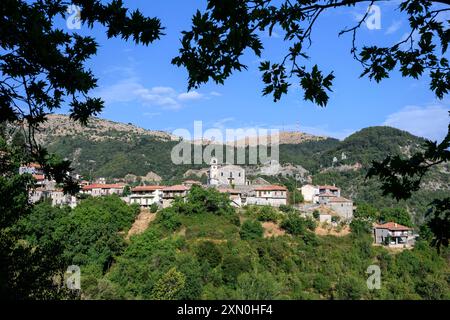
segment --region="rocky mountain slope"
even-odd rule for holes
[[[143,136],[154,137],[164,141],[179,140],[179,138],[163,131],[149,130],[141,128],[131,124],[126,124],[98,118],[92,117],[86,126],[82,126],[80,123],[72,121],[67,115],[53,114],[55,115],[48,115],[48,119],[41,127],[41,131],[36,134],[37,141],[44,144],[49,143],[55,139],[64,137],[77,136],[93,141],[117,140],[124,141],[129,141],[139,136]]]

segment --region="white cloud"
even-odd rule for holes
[[[397,32],[400,28],[402,24],[403,23],[399,20],[392,22],[392,23],[387,29],[385,33],[387,35],[393,34],[393,33]]]
[[[201,94],[196,91],[189,91],[191,92],[182,93],[178,95],[178,99],[182,101],[197,100],[198,100],[203,98],[203,94]]]
[[[161,115],[161,113],[159,112],[146,112],[142,114],[145,116],[150,118],[154,118],[153,117]]]
[[[204,95],[195,91],[184,93],[177,92],[174,88],[165,86],[157,86],[148,88],[143,85],[137,77],[131,77],[112,85],[100,87],[95,95],[102,98],[106,104],[136,102],[149,106],[159,106],[168,109],[178,109],[182,107],[182,102],[196,101],[204,98]]]
[[[228,117],[226,118],[221,119],[217,121],[213,124],[214,129],[215,128],[218,128],[222,130],[225,129],[226,129],[225,126],[226,123],[232,122],[236,119],[232,117]]]
[[[389,115],[383,124],[389,126],[395,127],[399,129],[407,131],[415,135],[427,138],[433,140],[441,141],[446,136],[449,120],[449,116],[448,112],[450,109],[448,106],[440,105],[431,105],[427,106],[407,106],[399,111]]]
[[[212,96],[218,96],[216,97],[221,96],[222,96],[222,94],[216,91],[211,91],[210,94]]]

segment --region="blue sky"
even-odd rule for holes
[[[403,78],[396,72],[390,78],[378,84],[365,78],[358,78],[363,68],[350,56],[351,34],[338,37],[339,30],[354,25],[358,16],[365,13],[365,6],[325,13],[317,22],[314,32],[308,65],[317,64],[326,72],[334,70],[336,78],[328,106],[324,109],[302,100],[303,94],[296,84],[292,86],[289,94],[276,103],[268,96],[261,96],[262,84],[258,58],[249,52],[243,59],[249,70],[234,74],[221,86],[211,83],[187,94],[187,73],[185,69],[171,65],[170,61],[177,54],[180,43],[181,31],[189,28],[192,15],[197,8],[204,8],[206,1],[194,0],[123,1],[131,9],[139,8],[145,15],[159,17],[166,28],[165,35],[158,41],[146,47],[118,39],[107,39],[103,28],[97,25],[92,31],[83,26],[77,33],[94,35],[100,45],[97,55],[89,61],[89,65],[99,80],[99,86],[92,94],[102,97],[106,103],[105,109],[100,116],[114,121],[127,122],[149,129],[172,131],[184,127],[192,132],[194,120],[202,120],[204,128],[259,128],[295,130],[336,137],[341,139],[364,127],[385,124],[433,139],[441,139],[445,135],[448,121],[449,100],[437,101],[428,87],[428,77],[417,80]],[[391,44],[400,40],[408,30],[407,20],[396,8],[397,0],[381,5],[381,29],[373,30],[363,27],[358,34],[359,44]],[[262,35],[265,48],[261,59],[282,60],[287,46],[279,35],[280,31],[275,29],[276,35],[272,38]]]

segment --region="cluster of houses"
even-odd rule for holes
[[[278,207],[282,205],[287,205],[288,189],[283,186],[269,184],[263,180],[254,180],[261,183],[251,183],[246,179],[245,170],[241,167],[233,165],[219,165],[217,159],[212,158],[208,172],[208,182],[206,187],[216,188],[220,192],[228,194],[233,206],[238,207],[246,205],[268,205]],[[143,208],[147,208],[155,204],[163,208],[170,206],[173,201],[176,197],[185,197],[193,184],[200,184],[200,182],[191,180],[186,180],[180,185],[169,186],[157,185],[151,185],[137,186],[131,189],[131,195],[123,196],[126,185],[121,183],[111,184],[107,184],[103,178],[99,178],[94,184],[87,181],[80,180],[81,193],[96,197],[116,194],[129,204],[138,204]],[[73,208],[77,203],[77,198],[63,193],[62,189],[57,188],[55,181],[47,180],[40,165],[32,163],[22,167],[19,170],[21,174],[26,173],[32,174],[36,181],[36,187],[30,193],[30,200],[34,203],[43,199],[51,199],[53,205],[68,205]]]
[[[216,158],[212,158],[208,172],[208,181],[206,187],[216,188],[220,192],[228,194],[233,206],[238,207],[249,205],[267,205],[277,207],[288,204],[288,191],[286,187],[278,185],[273,185],[262,179],[258,179],[251,181],[247,180],[244,168],[234,165],[220,165]],[[193,185],[201,185],[200,181],[186,180],[180,185],[167,186],[159,185],[142,185],[131,188],[129,195],[124,197],[125,183],[107,184],[105,179],[100,178],[94,184],[87,181],[80,180],[81,193],[95,197],[113,195],[119,195],[127,204],[137,204],[142,208],[148,208],[153,205],[164,208],[171,206],[172,202],[178,197],[184,198]],[[298,205],[300,211],[307,212],[320,211],[320,221],[332,221],[334,216],[344,221],[350,221],[353,217],[354,206],[352,201],[341,196],[341,191],[339,187],[328,185],[319,186],[307,184],[298,189],[302,194],[305,203]],[[30,201],[34,203],[43,199],[50,199],[53,205],[67,205],[74,209],[78,200],[75,196],[64,194],[63,190],[57,187],[56,182],[46,179],[40,164],[33,163],[20,167],[19,172],[32,174],[36,181],[36,186],[30,193]],[[413,247],[416,236],[411,228],[391,222],[374,225],[373,232],[375,243],[395,247]]]
[[[73,208],[77,205],[77,200],[75,196],[65,194],[62,189],[57,187],[55,181],[49,180],[45,177],[42,167],[37,163],[33,163],[26,165],[19,167],[19,174],[23,174],[27,173],[32,175],[35,180],[36,187],[31,191],[29,196],[32,203],[37,202],[43,199],[50,199],[53,206],[60,205],[67,205]]]
[[[306,203],[304,207],[309,211],[314,210],[322,211],[327,213],[321,214],[320,220],[325,221],[331,221],[333,215],[337,216],[341,219],[346,220],[350,220],[353,218],[354,206],[353,201],[341,196],[341,191],[339,187],[328,185],[318,186],[307,184],[299,188]],[[324,208],[329,210],[321,210]]]

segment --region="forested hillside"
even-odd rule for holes
[[[52,208],[49,204],[41,203],[34,208],[32,214],[22,219],[18,226],[33,246],[58,247],[54,260],[68,265],[73,263],[81,266],[81,298],[88,299],[450,299],[448,282],[450,269],[444,253],[440,256],[428,245],[427,240],[419,241],[414,249],[397,252],[373,246],[371,235],[355,228],[351,234],[341,237],[316,235],[314,231],[319,222],[315,220],[302,218],[291,210],[279,211],[269,207],[250,207],[236,211],[229,204],[226,196],[215,191],[196,188],[190,194],[186,202],[177,202],[173,207],[160,210],[146,231],[127,240],[126,235],[137,212],[136,208],[127,206],[114,196],[98,199],[87,199],[71,212],[69,208]],[[380,265],[382,275],[381,290],[369,290],[366,284],[368,265]],[[272,237],[266,233],[268,226],[276,226],[278,232]]]

